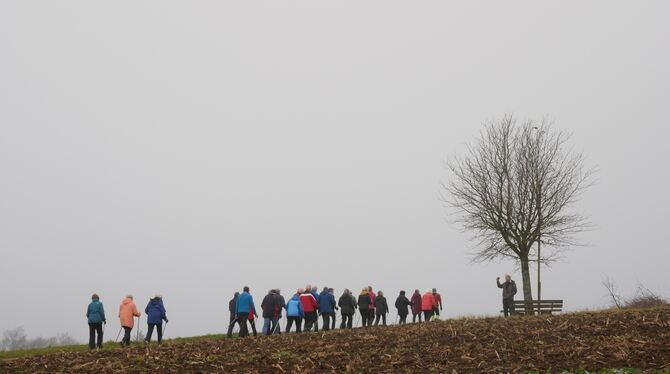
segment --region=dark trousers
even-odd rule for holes
[[[322,311],[321,316],[323,320],[323,330],[325,331],[330,330],[330,316],[331,318],[330,312],[323,312]]]
[[[434,307],[433,310],[433,315],[435,315],[440,316],[440,312],[439,307]]]
[[[312,322],[313,322],[312,325],[314,329],[315,332],[317,332],[319,331],[318,318],[318,314],[315,310],[315,315]]]
[[[503,299],[503,308],[504,316],[507,317],[510,315],[514,314],[515,310],[514,304],[514,300],[512,299]]]
[[[227,335],[228,338],[232,338],[232,336],[235,324],[237,320],[235,314],[231,314],[230,317],[229,324],[228,328]]]
[[[424,322],[428,322],[430,321],[432,316],[433,316],[433,310],[425,310],[423,311],[424,317]]]
[[[331,328],[333,331],[336,327],[336,312],[334,311],[332,312],[330,312],[331,324]]]
[[[422,317],[421,312],[417,312],[419,313],[413,313],[413,315],[412,322],[415,323],[417,318],[418,315],[418,320],[420,324]]]
[[[151,340],[154,328],[156,328],[157,334],[157,340],[158,344],[162,344],[162,322],[157,324],[149,323],[148,326],[147,334],[145,340],[148,344]]]
[[[302,331],[301,326],[303,318],[298,316],[287,316],[286,334],[287,333],[289,333],[294,322],[296,326],[296,332],[300,333]]]
[[[342,318],[342,321],[340,327],[341,329],[348,328],[352,328],[353,324],[353,314],[348,314],[343,313],[341,314]]]
[[[376,314],[375,326],[377,326],[379,323],[380,319],[382,319],[384,327],[385,325],[386,327],[386,314],[378,314],[380,313]]]
[[[318,332],[318,326],[315,324],[318,323],[318,319],[317,312],[315,311],[313,312],[305,312],[305,323],[304,327],[305,331],[311,331],[313,327],[317,329]]]
[[[239,332],[238,336],[241,337],[246,337],[249,335],[247,323],[249,313],[237,313],[236,317],[239,325]]]
[[[250,319],[249,322],[250,325],[252,330],[253,336],[257,336],[257,332],[256,328],[255,321],[254,319]]]
[[[362,308],[360,311],[361,319],[363,327],[369,326],[368,325],[369,319],[370,309]]]
[[[375,318],[375,309],[369,309],[368,314],[368,326],[372,326]]]
[[[406,323],[407,315],[408,314],[400,314],[398,315],[399,317],[399,324],[404,324]]]
[[[132,328],[130,327],[123,326],[124,331],[124,335],[121,343],[125,346],[129,346],[130,344],[131,338],[131,334]]]
[[[102,322],[97,323],[89,323],[89,349],[92,349],[96,348],[96,332],[97,334],[97,347],[101,349],[102,347],[103,337]]]

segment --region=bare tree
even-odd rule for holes
[[[624,305],[624,300],[620,294],[618,287],[614,282],[607,277],[602,280],[602,284],[606,289],[608,293],[608,297],[611,299],[612,303],[617,309],[621,309]]]
[[[457,220],[465,231],[471,232],[477,249],[473,256],[473,262],[482,262],[500,259],[512,259],[520,265],[523,281],[524,300],[532,300],[529,262],[538,257],[534,243],[541,243],[543,247],[539,262],[545,264],[555,259],[565,247],[577,244],[575,235],[589,227],[584,216],[569,209],[592,182],[593,169],[585,169],[583,155],[568,148],[569,134],[554,129],[544,120],[538,123],[528,120],[519,125],[513,116],[505,116],[501,120],[486,122],[480,136],[475,143],[468,145],[466,153],[448,161],[447,166],[451,174],[449,182],[444,184],[445,191],[444,201],[456,211]]]

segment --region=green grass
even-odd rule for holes
[[[88,351],[88,344],[82,344],[80,345],[57,346],[42,348],[8,351],[0,351],[0,359],[10,359],[33,356],[63,353],[82,352]],[[178,343],[189,343],[203,341],[208,341],[224,339],[226,338],[226,334],[214,334],[210,335],[183,338],[179,337],[163,341],[163,345],[168,345]],[[123,349],[118,342],[109,341],[103,344],[103,351],[109,351]],[[139,345],[143,346],[144,344],[133,341],[131,346]],[[152,347],[156,345],[155,339],[152,343]]]

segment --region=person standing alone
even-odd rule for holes
[[[505,282],[501,284],[499,281],[501,277],[497,277],[496,280],[497,286],[502,289],[503,305],[503,312],[505,317],[507,317],[515,312],[514,307],[514,297],[517,292],[517,288],[515,282],[511,278],[511,277],[508,273],[505,277]]]
[[[99,300],[99,296],[93,293],[91,302],[88,306],[86,316],[88,320],[89,328],[89,349],[92,350],[96,347],[96,332],[97,334],[97,348],[102,350],[103,334],[102,324],[106,324],[106,319],[103,304]]]

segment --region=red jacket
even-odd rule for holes
[[[411,298],[412,306],[412,313],[414,314],[418,314],[421,312],[422,308],[421,309],[422,299],[420,294],[415,292],[412,296]]]
[[[370,305],[367,307],[370,309],[375,309],[375,302],[376,296],[374,292],[370,291],[367,293],[370,295],[371,301]]]
[[[300,295],[300,300],[302,304],[304,312],[306,313],[311,312],[313,312],[317,310],[319,306],[319,304],[316,300],[313,295],[309,293],[305,293],[305,294]]]
[[[434,297],[432,293],[428,292],[422,296],[422,310],[426,311],[431,310],[435,307],[437,306],[437,304]]]

